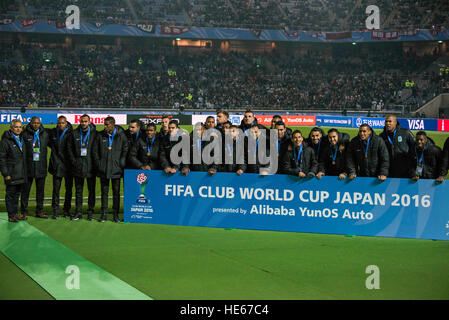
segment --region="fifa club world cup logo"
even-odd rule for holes
[[[148,182],[148,177],[143,173],[141,173],[137,175],[137,181],[141,186],[141,193],[138,198],[136,202],[139,203],[144,204],[149,203],[149,200],[147,200],[144,193],[145,193],[145,189]]]

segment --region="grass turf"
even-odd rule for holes
[[[30,217],[28,222],[61,243],[155,299],[449,299],[449,279],[446,275],[449,265],[449,243],[442,241],[364,237],[349,238],[344,236],[245,230],[229,230],[210,228],[167,226],[161,225],[100,223],[83,220],[75,222],[64,219],[56,220],[41,220]],[[5,258],[0,255],[0,269],[9,272],[0,274],[0,299],[45,299],[51,297]],[[365,286],[366,275],[365,270],[368,265],[377,265],[380,270],[380,290],[368,290]],[[448,133],[428,132],[439,147],[443,146]],[[50,174],[46,180],[45,197],[51,197],[52,180]],[[341,128],[353,138],[357,133],[357,129]],[[303,135],[307,135],[312,127],[300,127]],[[44,212],[51,214],[50,202],[46,202]],[[0,199],[4,199],[4,183],[0,187]],[[1,125],[0,134],[8,129],[8,125]],[[30,202],[30,214],[34,213],[34,203]],[[5,204],[1,201],[0,210],[5,211]],[[99,183],[97,183],[97,195],[100,196]],[[97,218],[99,211],[99,201],[97,201]],[[30,198],[34,195],[33,184]],[[185,126],[188,131],[192,126]],[[61,195],[65,192],[62,186]]]

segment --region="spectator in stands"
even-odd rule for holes
[[[383,139],[376,135],[372,128],[367,124],[362,124],[359,128],[359,134],[350,141],[347,151],[346,164],[348,171],[349,179],[352,180],[357,176],[366,177],[376,177],[382,181],[386,180],[389,172],[389,157],[388,150]]]

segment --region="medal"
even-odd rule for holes
[[[112,147],[110,146],[107,148],[110,150],[112,150]]]
[[[151,153],[149,152],[148,152],[147,155],[149,158]]]
[[[335,165],[337,163],[334,161],[332,161],[332,165]]]

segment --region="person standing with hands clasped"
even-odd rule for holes
[[[105,222],[107,217],[109,185],[111,180],[113,195],[113,222],[120,222],[119,218],[120,198],[120,183],[126,163],[128,148],[128,140],[124,132],[123,128],[115,125],[115,120],[112,116],[104,119],[104,131],[100,132],[96,141],[96,145],[94,148],[93,155],[101,185],[101,216],[98,222]]]
[[[27,175],[26,150],[23,146],[22,123],[19,119],[11,121],[10,130],[4,132],[0,144],[0,170],[4,178],[6,187],[5,201],[9,222],[17,222],[20,220],[27,220],[26,215],[18,215],[18,206],[19,196],[23,195],[27,182]]]

